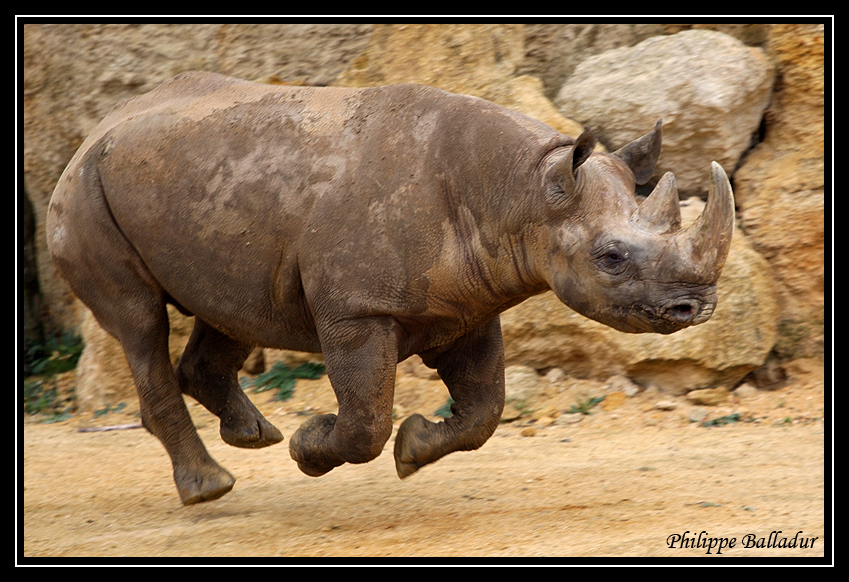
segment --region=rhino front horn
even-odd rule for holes
[[[679,239],[678,244],[684,256],[689,259],[699,279],[712,283],[718,279],[726,260],[729,250],[735,223],[735,205],[732,189],[726,174],[721,165],[714,161],[711,165],[709,192],[705,208],[697,220],[677,235]]]

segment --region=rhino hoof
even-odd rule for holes
[[[400,479],[404,479],[418,471],[421,467],[420,465],[413,463],[404,463],[400,461],[396,457],[395,464],[397,473]]]
[[[181,500],[184,506],[217,499],[229,492],[235,484],[235,479],[229,472],[217,465],[213,467],[206,467],[201,471],[190,474],[175,470],[175,480]]]
[[[344,463],[343,459],[333,460],[328,458],[327,449],[327,439],[335,426],[336,418],[335,414],[316,415],[303,423],[291,437],[289,443],[290,456],[296,461],[300,470],[307,475],[315,477],[323,475],[338,466]]]
[[[237,426],[227,426],[222,421],[220,429],[221,438],[229,445],[241,448],[261,448],[281,442],[284,438],[283,434],[274,426],[263,418],[259,418],[256,422],[247,422]]]
[[[417,448],[416,444],[419,440],[419,435],[427,432],[429,423],[424,417],[418,414],[414,414],[405,420],[400,427],[395,439],[394,452],[396,471],[399,477],[403,479],[415,473],[423,466],[428,463],[418,463],[411,461],[417,457]]]

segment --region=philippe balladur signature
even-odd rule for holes
[[[665,540],[670,549],[681,548],[705,548],[707,554],[711,554],[715,549],[716,554],[722,554],[722,550],[739,547],[747,549],[752,548],[813,548],[818,537],[800,537],[803,531],[798,531],[793,537],[783,536],[781,530],[771,532],[768,537],[759,537],[754,534],[748,534],[739,539],[732,537],[711,537],[708,532],[702,531],[697,534],[692,533],[688,530],[681,534],[672,534]]]

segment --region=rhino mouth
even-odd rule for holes
[[[662,303],[638,303],[626,309],[624,321],[629,329],[621,329],[624,331],[669,334],[691,326],[700,324],[709,320],[713,314],[716,304],[716,297],[715,292],[702,296],[692,295],[676,298]]]

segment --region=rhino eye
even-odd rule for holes
[[[609,251],[605,256],[605,261],[610,264],[616,264],[626,259],[622,255],[615,251]]]
[[[604,265],[610,272],[618,272],[626,261],[627,259],[625,255],[616,251],[610,251],[604,254],[603,261]]]
[[[618,274],[622,272],[627,265],[629,258],[629,254],[627,250],[617,243],[610,243],[597,251],[594,257],[602,269],[613,274]]]

